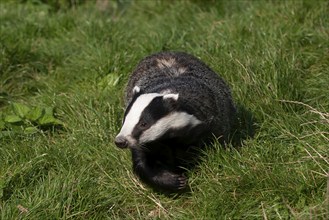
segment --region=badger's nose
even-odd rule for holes
[[[128,142],[126,138],[122,136],[117,136],[115,139],[115,143],[117,147],[122,148],[126,148],[128,146]]]

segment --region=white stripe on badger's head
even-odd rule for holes
[[[201,121],[196,118],[196,117],[185,112],[174,112],[162,118],[153,125],[141,135],[140,140],[141,143],[154,141],[160,138],[169,131],[171,130],[175,131],[176,130],[183,129],[189,127],[194,127],[202,123]]]
[[[161,96],[161,94],[155,93],[150,93],[146,94],[143,94],[138,97],[132,105],[129,110],[129,112],[126,112],[126,115],[124,120],[123,125],[117,137],[125,137],[130,145],[134,145],[138,144],[136,139],[135,141],[133,137],[132,138],[132,133],[134,129],[140,120],[141,115],[143,111],[150,103],[155,97],[157,97]],[[140,88],[136,89],[139,93],[139,89]],[[136,86],[134,89],[135,90]]]
[[[157,140],[165,135],[168,131],[172,131],[176,129],[181,129],[187,127],[191,128],[201,123],[196,117],[185,112],[181,112],[177,111],[177,102],[180,94],[168,93],[165,94],[161,93],[152,93],[142,94],[139,88],[133,89],[137,91],[135,96],[126,110],[123,125],[115,140],[116,145],[120,147],[126,147],[128,146],[134,148],[148,143]]]

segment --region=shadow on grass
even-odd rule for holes
[[[256,122],[255,124],[256,121],[251,111],[247,109],[243,106],[238,104],[237,107],[237,119],[236,124],[234,130],[235,130],[233,134],[232,135],[231,142],[233,147],[242,147],[245,140],[249,139],[254,137],[256,129],[257,129]]]

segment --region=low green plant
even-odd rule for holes
[[[60,120],[55,117],[54,112],[54,107],[44,107],[36,106],[32,107],[21,103],[12,102],[11,105],[11,110],[6,114],[2,113],[0,116],[0,137],[8,135],[19,132],[19,133],[23,132],[25,134],[32,134],[41,131],[56,127],[63,127],[64,123]]]

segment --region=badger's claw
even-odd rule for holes
[[[154,180],[154,183],[161,188],[165,190],[172,191],[180,191],[186,188],[188,180],[185,176],[181,174],[177,174],[169,172],[170,171],[166,171],[160,175],[156,176]]]
[[[182,189],[186,188],[187,184],[187,177],[186,177],[182,175],[180,175],[179,177],[178,175],[177,182],[177,188],[178,190],[182,190]]]

